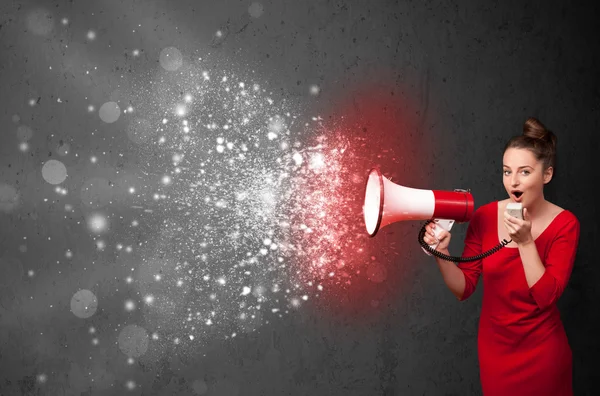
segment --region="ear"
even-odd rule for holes
[[[543,183],[546,184],[550,182],[553,176],[553,167],[548,167],[543,173]]]

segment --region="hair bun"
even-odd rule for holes
[[[547,129],[539,120],[533,117],[529,117],[525,122],[523,128],[523,135],[527,137],[535,139],[539,139],[549,144],[553,151],[556,149],[557,139],[556,135],[552,131]]]
[[[523,135],[529,137],[539,139],[545,139],[548,132],[544,125],[536,118],[530,117],[525,122],[523,126]]]

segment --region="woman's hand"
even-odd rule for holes
[[[428,245],[432,245],[439,241],[439,243],[435,250],[442,251],[447,250],[451,238],[451,234],[447,231],[442,228],[436,226],[435,222],[433,221],[426,225],[426,232],[423,239]],[[434,229],[439,228],[439,235],[437,239],[435,236]]]
[[[504,225],[510,237],[513,241],[519,245],[522,245],[530,243],[534,241],[531,232],[531,222],[526,208],[523,208],[523,220],[512,216],[506,211],[504,213]]]

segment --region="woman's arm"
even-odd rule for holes
[[[435,256],[436,261],[441,272],[445,283],[452,293],[456,296],[459,301],[462,301],[464,295],[465,287],[465,277],[462,270],[453,262],[444,260]],[[444,249],[440,251],[440,252],[446,255],[450,255],[448,249]]]

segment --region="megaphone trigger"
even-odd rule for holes
[[[438,239],[440,235],[443,230],[450,232],[455,220],[449,219],[432,219],[437,225],[433,229],[434,236]],[[439,239],[436,243],[428,245],[430,247],[435,250],[439,244]],[[433,255],[429,251],[422,247],[422,250],[429,256]]]

